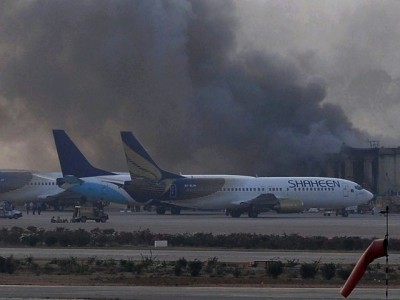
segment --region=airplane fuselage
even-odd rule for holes
[[[182,207],[204,209],[225,209],[246,204],[251,204],[253,199],[260,199],[263,195],[267,196],[263,200],[265,204],[269,203],[271,207],[277,204],[277,201],[288,200],[296,200],[305,209],[313,207],[324,208],[343,208],[368,202],[372,197],[371,193],[361,188],[358,184],[344,179],[317,177],[257,177],[234,175],[188,175],[168,183],[159,183],[157,188],[149,189],[149,184],[140,183],[141,179],[134,179],[126,188],[136,201],[144,203],[151,199]],[[158,199],[153,197],[158,191]],[[268,199],[268,195],[274,196]],[[140,185],[144,187],[141,191]]]
[[[16,170],[18,171],[0,171],[0,201],[6,200],[11,201],[16,205],[21,205],[28,201],[35,201],[40,200],[45,201],[47,197],[55,196],[66,191],[56,185],[56,178],[61,176],[61,173],[57,172],[40,172],[22,171]]]

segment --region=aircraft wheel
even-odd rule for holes
[[[107,219],[105,218],[107,217],[102,216],[100,220],[102,223],[105,223]]]
[[[157,206],[156,211],[156,213],[160,215],[164,215],[166,211],[165,207],[161,206]]]
[[[237,210],[232,210],[231,213],[231,217],[235,218],[239,218],[241,215],[241,211]]]
[[[348,212],[345,210],[342,211],[342,216],[344,217],[348,217]]]
[[[177,207],[171,207],[171,214],[174,215],[180,215],[181,209]]]
[[[84,223],[88,220],[87,219],[84,215],[83,218],[82,216],[80,220],[83,224]]]
[[[248,212],[248,216],[251,218],[257,218],[258,216],[258,211],[255,209],[250,209]]]

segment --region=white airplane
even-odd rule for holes
[[[181,208],[211,209],[225,210],[233,217],[238,217],[246,211],[249,217],[257,217],[260,212],[268,210],[275,210],[279,212],[299,212],[313,207],[335,209],[342,209],[342,216],[347,216],[346,207],[367,203],[373,196],[370,192],[362,188],[359,184],[345,179],[318,177],[258,177],[234,175],[178,175],[161,169],[154,161],[131,132],[120,132],[131,178],[131,181],[125,183],[124,188],[132,197],[135,201],[144,204],[157,206],[157,214],[164,214],[167,208],[171,209],[171,214],[179,214]]]
[[[64,205],[69,201],[75,199],[79,199],[80,195],[74,194],[58,187],[55,180],[61,176],[61,172],[39,172],[24,170],[0,170],[0,201],[10,201],[16,206],[21,206],[26,202],[40,202],[52,205],[57,208]]]

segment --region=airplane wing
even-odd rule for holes
[[[58,186],[66,190],[68,190],[75,185],[81,185],[88,182],[84,179],[86,178],[79,178],[75,176],[71,175],[66,176],[55,179]],[[103,178],[99,176],[98,178],[99,182],[108,183],[113,184],[121,188],[123,187],[127,179],[122,177],[116,178],[109,177]],[[113,176],[116,177],[118,176]]]
[[[108,183],[116,185],[121,188],[123,188],[125,183],[128,180],[120,179],[105,178],[100,180],[103,182]]]
[[[280,213],[295,213],[303,211],[303,202],[297,199],[281,198],[277,198],[275,194],[271,193],[264,193],[255,198],[246,201],[240,200],[241,201],[232,202],[229,209],[247,210],[254,209],[252,210],[263,211],[274,210]]]
[[[273,208],[273,206],[277,205],[279,202],[278,198],[273,194],[271,193],[264,193],[255,198],[247,200],[241,200],[234,202],[231,203],[231,207],[229,208],[235,208],[239,207],[246,208],[251,206],[262,207],[266,207]]]

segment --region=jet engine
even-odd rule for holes
[[[294,199],[284,199],[277,202],[279,203],[275,205],[274,209],[279,213],[298,213],[303,211],[304,210],[303,203],[302,201]]]

